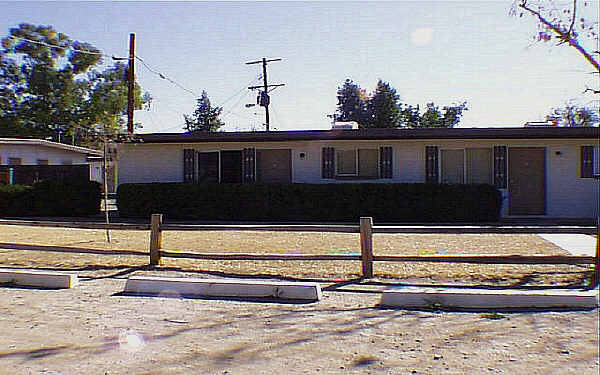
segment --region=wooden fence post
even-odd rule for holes
[[[373,241],[372,232],[373,221],[372,217],[360,217],[360,237],[361,247],[362,269],[362,278],[373,278]]]
[[[162,214],[151,214],[151,223],[150,246],[149,252],[150,258],[150,265],[155,266],[160,264],[160,250],[162,246],[162,231],[161,227],[163,219]]]

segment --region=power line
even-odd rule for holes
[[[245,90],[246,90],[246,87],[252,83],[261,79],[263,77],[261,76],[260,76],[256,78],[247,83],[247,84],[234,94],[228,98],[218,106],[222,107],[233,98],[238,95]]]
[[[283,122],[281,120],[278,115],[277,111],[276,111],[274,106],[271,106],[271,107],[273,111],[274,116],[277,122],[280,126],[284,126]],[[274,130],[279,130],[276,128],[274,128]]]
[[[237,102],[233,105],[231,106],[230,110],[226,112],[223,116],[224,117],[230,114],[232,114],[236,115],[233,111],[234,108],[244,99],[249,95],[249,92],[246,92],[246,95],[240,97]],[[242,117],[243,119],[243,116],[237,115],[238,117]]]
[[[45,42],[33,40],[25,38],[13,36],[8,36],[9,39],[14,39],[41,45],[57,49],[70,49],[75,52],[86,54],[95,55],[111,58],[114,60],[128,60],[128,58],[124,58],[108,55],[101,52],[89,51],[77,49],[70,46],[58,46],[50,44]]]
[[[181,89],[193,95],[197,98],[200,96],[195,92],[185,87],[172,79],[161,73],[151,68],[143,59],[136,55],[135,58],[143,64],[149,71],[163,79],[164,79],[175,85]]]
[[[170,78],[164,74],[154,69],[147,64],[143,59],[136,55],[135,58],[143,64],[145,68],[149,70],[152,73],[160,77],[161,78],[166,80],[175,85],[181,89],[187,92],[192,94],[196,98],[202,96],[192,90],[185,87],[174,80]],[[240,93],[246,89],[246,87],[244,87],[238,91],[224,101],[220,106],[223,106],[232,99]],[[249,82],[246,86],[247,86],[260,78],[255,78]]]

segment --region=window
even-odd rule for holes
[[[184,182],[213,183],[254,183],[256,179],[255,172],[255,148],[245,148],[241,150],[226,150],[206,152],[197,152],[193,149],[183,149],[183,172]]]
[[[8,160],[8,164],[11,165],[21,165],[22,163],[22,158],[13,158],[9,157]]]
[[[49,163],[48,159],[38,159],[37,162],[38,165],[49,165]]]
[[[464,183],[464,149],[450,149],[448,150],[441,150],[441,182],[447,184],[460,184]]]
[[[600,151],[598,146],[581,146],[580,169],[580,174],[581,178],[593,178],[598,175],[600,175]]]
[[[200,183],[219,183],[219,152],[199,152],[198,155],[198,177],[197,181]]]
[[[359,176],[366,178],[378,178],[379,154],[377,149],[359,149],[358,152]]]
[[[492,165],[492,149],[488,148],[473,148],[469,149],[466,149],[466,183],[471,184],[493,184]]]
[[[336,150],[336,176],[356,176],[358,167],[357,166],[357,150]]]
[[[392,147],[388,146],[383,146],[378,148],[352,149],[338,149],[331,147],[324,147],[322,150],[322,178],[327,179],[389,179],[393,178],[393,162]]]
[[[336,158],[335,163],[335,176],[338,177],[353,177],[351,176],[362,178],[379,178],[379,149],[336,149],[335,154]]]
[[[243,174],[242,165],[242,150],[228,150],[226,151],[221,151],[221,183],[241,183]]]
[[[494,184],[494,153],[492,148],[472,148],[450,149],[440,149],[436,146],[426,146],[426,181],[430,183],[436,183],[438,182],[452,184]],[[496,172],[502,172],[499,168]]]

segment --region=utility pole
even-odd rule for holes
[[[133,135],[134,129],[134,122],[133,118],[134,114],[134,82],[135,84],[134,75],[134,61],[135,55],[134,51],[135,47],[135,33],[130,33],[129,49],[128,70],[128,107],[127,111],[128,117],[127,128],[129,133]]]
[[[263,67],[263,86],[252,86],[247,88],[251,90],[258,89],[264,90],[260,92],[259,97],[258,104],[265,107],[265,121],[266,131],[269,131],[269,112],[268,107],[270,103],[269,91],[269,87],[277,88],[276,87],[284,86],[286,84],[273,84],[269,85],[267,79],[267,62],[280,61],[282,60],[280,58],[267,60],[266,58],[262,58],[262,60],[254,61],[245,63],[248,65],[262,63]]]

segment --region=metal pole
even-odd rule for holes
[[[127,111],[128,117],[128,122],[127,127],[130,134],[134,134],[134,122],[133,118],[134,114],[134,81],[135,83],[134,74],[134,61],[135,55],[134,51],[135,47],[135,33],[130,33],[129,55],[128,64],[128,107]]]
[[[268,110],[269,102],[268,96],[267,71],[267,62],[266,58],[262,58],[263,70],[263,78],[264,92],[267,99],[266,103],[265,104],[265,115],[266,127],[266,131],[270,130],[269,122],[270,124],[269,117],[269,108]]]
[[[107,168],[107,146],[106,135],[103,140],[104,149],[103,166],[103,175],[104,197],[104,201],[105,223],[109,224],[108,204],[107,199],[108,192],[107,175],[108,177]],[[108,228],[106,228],[106,238],[108,243],[110,243],[110,233]]]

